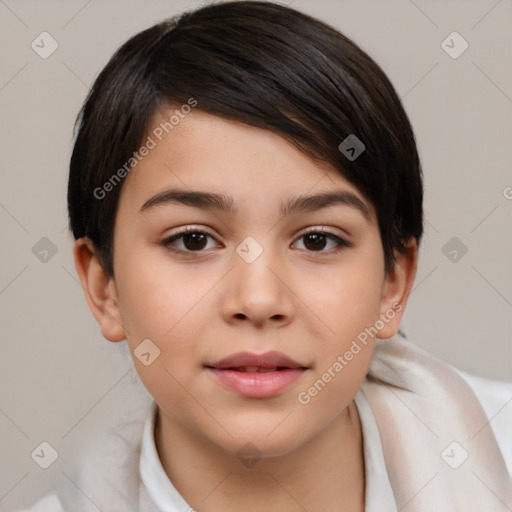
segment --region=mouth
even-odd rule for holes
[[[308,368],[279,352],[269,352],[262,354],[254,354],[246,352],[234,354],[223,359],[204,366],[222,386],[241,395],[252,398],[269,398],[279,394],[298,379]]]
[[[241,366],[243,367],[235,367],[221,368],[209,367],[214,369],[227,370],[236,371],[244,373],[264,373],[280,371],[293,369],[289,367],[271,367],[253,366],[247,367]]]
[[[242,352],[236,353],[213,363],[204,365],[207,367],[222,370],[229,370],[247,372],[266,372],[279,371],[283,370],[305,368],[305,367],[284,354],[276,351],[272,351],[261,354],[255,354],[247,352]]]

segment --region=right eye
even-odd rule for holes
[[[208,243],[208,238],[214,239],[213,235],[201,229],[192,227],[188,227],[188,228],[170,236],[163,240],[161,244],[173,252],[183,253],[202,252],[212,247],[207,247]]]

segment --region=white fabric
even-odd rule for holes
[[[21,510],[18,512],[65,512],[59,499],[56,494],[51,494],[42,498],[35,504],[30,508]]]
[[[512,384],[484,379],[459,372],[397,335],[392,339],[379,341],[367,378],[355,397],[362,424],[366,478],[366,512],[456,512],[506,512],[512,509]],[[106,431],[102,440],[96,439],[85,452],[73,480],[81,490],[69,485],[60,490],[61,504],[41,500],[31,508],[18,512],[97,512],[98,508],[105,512],[191,512],[190,508],[169,480],[158,459],[153,435],[155,404],[151,400],[146,408],[135,405],[131,414],[125,415],[121,422]],[[460,455],[458,445],[469,451],[469,457],[458,469],[452,469],[446,461],[454,464]],[[445,460],[440,455],[445,450]]]
[[[508,472],[512,479],[512,382],[501,382],[472,375],[458,370],[459,373],[474,391],[486,414],[489,419],[489,424],[498,442],[506,463]]]
[[[155,402],[146,420],[142,442],[142,447],[139,467],[141,476],[140,495],[140,512],[151,512],[155,511],[162,512],[189,512],[191,508],[172,484],[164,470],[159,458],[156,447],[154,437],[154,430],[157,407]]]
[[[369,404],[364,394],[359,390],[354,398],[359,412],[363,436],[363,449],[364,455],[366,488],[365,491],[365,512],[396,512],[397,508],[396,503],[387,472],[380,438],[376,422]]]
[[[398,509],[405,509],[409,512],[429,512],[433,510],[475,512],[500,512],[512,508],[512,481],[499,446],[484,410],[470,386],[454,369],[397,335],[394,339],[379,341],[370,366],[370,372],[362,387],[374,414],[382,442],[384,457]]]

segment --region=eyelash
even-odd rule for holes
[[[203,228],[187,227],[181,231],[163,240],[161,244],[173,253],[184,254],[190,254],[206,252],[205,250],[194,251],[178,249],[171,244],[185,235],[191,233],[199,233],[204,234],[214,239],[214,236]],[[305,232],[303,233],[296,239],[299,240],[312,233],[318,234],[322,234],[327,238],[337,243],[337,247],[328,251],[306,251],[308,252],[322,254],[337,254],[343,250],[352,246],[352,244],[333,233],[317,228],[310,228]]]

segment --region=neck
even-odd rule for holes
[[[363,512],[365,487],[363,445],[360,420],[354,401],[346,409],[315,437],[297,449],[283,456],[262,458],[257,461],[242,463],[237,456],[191,434],[189,430],[169,419],[159,409],[155,429],[155,441],[162,465],[174,486],[187,502],[199,512],[207,512],[219,510],[253,512],[264,510],[268,512],[293,512],[297,511],[320,512]]]

